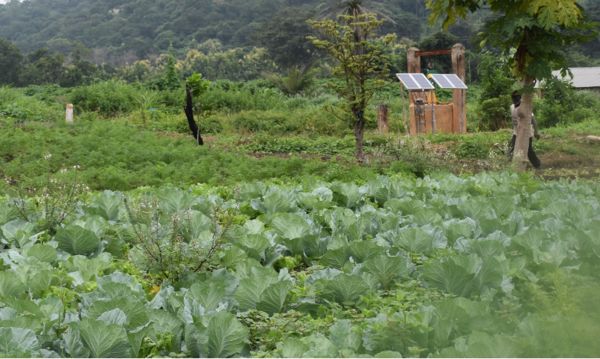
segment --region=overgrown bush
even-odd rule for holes
[[[0,119],[14,119],[22,122],[27,120],[42,121],[46,121],[57,116],[61,110],[64,111],[64,107],[56,102],[50,103],[36,97],[30,97],[27,93],[27,89],[12,88],[4,86],[0,88]]]
[[[115,116],[116,114],[131,112],[137,109],[139,105],[138,100],[138,91],[134,86],[112,81],[100,82],[87,86],[83,86],[75,88],[68,98],[74,106],[77,111],[94,111],[105,117]]]
[[[317,70],[314,66],[314,62],[312,65],[299,67],[296,65],[287,69],[286,74],[288,76],[283,76],[278,74],[264,73],[263,75],[277,87],[281,91],[289,95],[304,94],[309,93],[312,91],[314,80]]]
[[[479,76],[481,77],[481,92],[479,98],[479,107],[477,113],[479,130],[487,131],[496,131],[502,128],[510,127],[510,106],[512,103],[510,97],[514,80],[508,76],[508,72],[502,59],[490,53],[487,53],[482,56],[482,61],[478,69]]]
[[[277,107],[285,100],[285,96],[281,94],[278,90],[267,88],[246,88],[226,85],[222,89],[217,82],[211,89],[204,94],[202,98],[203,105],[207,105],[216,110],[225,110],[235,112],[246,110],[267,110]]]
[[[156,103],[156,107],[161,109],[164,112],[170,114],[178,114],[183,112],[183,108],[185,104],[185,94],[183,86],[181,90],[165,91],[157,91]]]
[[[487,99],[482,101],[478,109],[479,126],[479,130],[488,131],[496,131],[500,129],[512,127],[512,123],[510,111],[510,107],[512,103],[511,99],[509,95],[501,95],[496,98]]]
[[[541,87],[542,93],[542,100],[538,102],[536,118],[542,127],[550,127],[558,125],[567,125],[581,122],[592,119],[598,119],[598,114],[600,110],[600,99],[593,93],[586,91],[576,91],[570,82],[561,80],[556,78],[553,78],[544,82]]]
[[[300,128],[299,124],[290,122],[288,114],[280,111],[261,111],[252,110],[248,111],[243,111],[235,115],[232,122],[235,129],[244,129],[253,132],[286,133],[292,133],[297,132]]]
[[[236,130],[246,130],[252,132],[266,132],[273,135],[297,134],[320,135],[342,135],[347,134],[350,128],[348,124],[337,120],[331,115],[318,107],[307,110],[278,110],[260,111],[256,110],[248,111],[242,111],[231,116],[231,126]],[[373,121],[369,121],[369,126]]]
[[[210,217],[200,211],[189,208],[178,209],[173,203],[174,199],[189,199],[184,192],[174,189],[165,188],[156,194],[143,196],[141,201],[130,204],[128,200],[124,201],[127,214],[131,224],[130,236],[133,243],[133,247],[130,252],[130,259],[136,267],[154,277],[157,284],[161,284],[162,280],[167,279],[177,283],[184,275],[213,269],[220,264],[217,255],[225,243],[224,239],[235,215],[235,208],[223,209],[214,206],[208,210]],[[177,204],[186,202],[182,201]]]
[[[498,146],[504,149],[510,139],[509,132],[498,132],[494,134],[474,135],[466,136],[453,150],[457,157],[461,158],[484,159],[488,159],[491,152],[500,152],[500,150],[493,149]]]
[[[210,116],[209,117],[201,118],[196,121],[199,127],[201,134],[217,134],[223,132],[223,123],[219,116]],[[184,134],[189,134],[190,130],[189,125],[187,119],[181,119],[176,122],[176,126],[174,128],[175,131]],[[173,130],[173,128],[169,128],[169,130]]]

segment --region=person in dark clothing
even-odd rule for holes
[[[519,107],[521,103],[521,95],[518,94],[518,90],[514,90],[512,94],[512,99],[513,103],[510,108],[513,125],[513,135],[511,140],[509,153],[512,158],[516,141],[517,129],[519,124],[517,112]],[[538,127],[537,122],[534,115],[532,113],[532,119],[531,123],[533,128],[533,136],[530,131],[530,134],[528,152],[528,158],[534,168],[538,169],[541,168],[541,162],[535,153],[532,146],[532,137],[535,136],[535,138],[539,140],[540,136],[538,132]]]

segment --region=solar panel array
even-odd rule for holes
[[[431,74],[431,76],[438,85],[443,89],[467,89],[467,87],[460,79],[457,75],[453,74]]]
[[[398,78],[408,90],[432,90],[435,88],[422,73],[399,73],[395,75],[398,77]]]

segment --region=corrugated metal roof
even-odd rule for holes
[[[566,80],[572,81],[573,86],[576,88],[585,88],[600,87],[600,67],[574,67],[570,69],[573,75],[573,79],[571,79],[567,73]],[[559,71],[553,71],[553,76],[558,78],[562,78]]]

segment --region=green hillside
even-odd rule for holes
[[[90,48],[102,48],[120,54],[133,50],[139,59],[166,51],[171,40],[175,49],[182,50],[211,39],[219,39],[227,48],[260,45],[260,41],[256,36],[266,21],[287,10],[286,25],[291,26],[293,21],[303,22],[306,18],[325,6],[325,2],[318,0],[205,0],[193,1],[147,0],[143,1],[125,0],[75,1],[63,0],[33,0],[24,2],[13,1],[0,7],[0,37],[9,38],[26,53],[47,46],[51,51],[69,54],[74,40]],[[399,25],[390,31],[396,31],[399,36],[418,40],[425,25],[427,14],[423,0],[411,0],[393,1],[382,1],[382,7]],[[289,18],[289,13],[302,14],[305,18]]]

